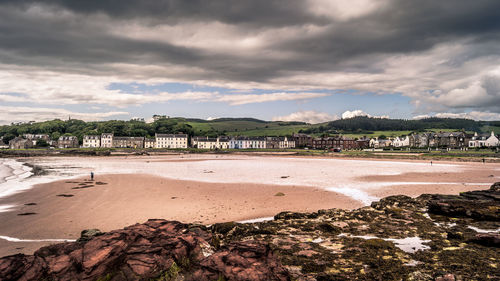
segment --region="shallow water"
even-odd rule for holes
[[[0,198],[23,190],[31,187],[35,184],[48,182],[56,180],[87,176],[93,171],[98,181],[100,174],[149,174],[173,179],[198,181],[216,183],[246,183],[316,187],[340,193],[368,205],[379,198],[370,195],[370,191],[381,188],[398,185],[410,185],[437,184],[433,182],[403,182],[399,181],[369,182],[357,180],[365,176],[378,175],[396,175],[416,171],[426,173],[459,172],[467,168],[462,165],[436,163],[432,166],[427,163],[398,161],[381,161],[367,160],[279,157],[242,156],[238,155],[205,155],[196,154],[191,155],[124,157],[44,157],[18,160],[12,159],[0,159]],[[28,161],[48,170],[48,175],[32,177],[31,168],[24,165],[22,161]],[[464,183],[468,185],[488,186],[492,183]],[[463,183],[438,183],[441,184],[464,184]],[[6,209],[0,205],[0,211]]]

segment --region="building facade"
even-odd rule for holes
[[[96,148],[101,147],[101,136],[97,135],[84,135],[83,138],[83,142],[82,146],[85,148]]]
[[[471,148],[492,147],[496,147],[500,146],[500,142],[497,136],[496,137],[494,133],[492,130],[491,134],[484,134],[480,135],[476,133],[474,135],[469,142],[468,146]]]
[[[291,138],[294,142],[295,140],[295,146],[298,147],[302,148],[307,147],[312,147],[312,140],[313,138],[309,135],[301,133],[296,133],[298,134],[293,134]]]
[[[58,142],[57,144],[58,148],[78,148],[79,146],[78,138],[75,136],[61,136],[60,138],[59,136]]]
[[[119,137],[113,136],[112,146],[115,148],[144,148],[144,137]]]
[[[187,148],[188,146],[188,138],[187,134],[155,134],[156,148]]]
[[[112,133],[104,133],[102,134],[101,135],[101,147],[106,148],[112,148],[113,146],[113,142],[114,134]]]
[[[408,136],[404,136],[406,137],[396,137],[393,141],[393,146],[396,147],[408,147],[410,145],[410,141]]]
[[[15,138],[9,141],[9,148],[12,149],[26,149],[34,147],[32,141],[25,139],[21,137],[15,137]]]
[[[245,137],[239,136],[241,137],[234,137],[229,140],[229,148],[232,149],[262,149],[267,148],[266,145],[266,138],[264,137]]]
[[[156,142],[154,138],[145,138],[144,144],[144,148],[155,148],[155,144]]]
[[[229,146],[229,141],[227,138],[223,137],[212,138],[200,136],[196,136],[198,137],[193,137],[191,140],[191,145],[193,148],[206,149],[227,149]]]

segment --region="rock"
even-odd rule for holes
[[[217,250],[211,244],[212,234],[202,227],[194,227],[174,221],[150,220],[146,223],[133,225],[120,230],[103,233],[96,229],[82,231],[82,237],[78,242],[57,244],[41,248],[32,255],[16,255],[0,258],[0,280],[96,280],[103,277],[109,280],[143,280],[184,275],[185,280],[210,280],[214,275],[216,280],[221,276],[229,280],[287,280],[287,272],[268,246],[261,242],[251,241],[232,243]]]
[[[253,223],[220,223],[209,226],[161,220],[154,220],[105,233],[95,230],[84,230],[78,242],[53,245],[41,248],[32,255],[17,255],[0,258],[0,280],[214,280],[438,280],[442,281],[475,280],[500,280],[498,268],[500,234],[493,231],[486,233],[480,229],[500,229],[498,214],[499,184],[495,184],[488,190],[465,192],[459,195],[436,195],[428,194],[413,198],[405,196],[390,196],[365,207],[354,210],[329,209],[310,213],[283,212],[276,215],[275,220]]]
[[[500,182],[492,185],[489,190],[464,192],[459,195],[433,195],[428,204],[428,208],[430,213],[449,216],[467,217],[480,220],[500,221]]]
[[[456,279],[454,275],[452,274],[446,274],[446,275],[435,278],[435,281],[455,281]]]
[[[201,267],[190,277],[186,280],[198,280],[202,281],[217,280],[289,280],[288,272],[284,268],[268,246],[260,242],[254,241],[243,241],[245,242],[232,243],[221,249],[206,259],[200,262]]]
[[[88,229],[82,231],[79,239],[78,240],[79,242],[88,241],[97,236],[99,236],[105,234],[98,229]]]
[[[471,242],[479,244],[490,247],[496,247],[500,248],[500,233],[479,233],[474,236],[470,241]]]

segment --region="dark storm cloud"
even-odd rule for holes
[[[24,58],[32,56],[63,59],[67,62],[88,63],[110,63],[115,62],[160,64],[165,63],[195,66],[206,70],[213,78],[246,81],[262,81],[268,78],[278,77],[289,71],[335,71],[340,69],[356,71],[363,69],[369,72],[382,71],[369,62],[379,55],[407,53],[426,50],[442,42],[463,37],[487,38],[499,35],[500,19],[498,15],[500,2],[495,0],[461,1],[394,1],[366,15],[344,21],[335,20],[312,14],[307,8],[307,2],[302,0],[258,1],[188,1],[174,0],[154,1],[150,0],[90,1],[78,1],[51,0],[41,1],[20,0],[10,1],[1,1],[2,16],[0,21],[0,46],[3,50],[18,53]],[[299,37],[271,43],[264,51],[286,51],[294,54],[286,58],[260,57],[249,58],[230,53],[207,52],[193,48],[187,48],[150,41],[119,38],[106,33],[105,27],[101,30],[81,22],[40,20],[22,16],[21,10],[41,3],[70,10],[78,15],[90,15],[101,13],[122,20],[131,18],[158,23],[174,24],[180,21],[193,21],[222,22],[239,26],[243,32],[256,33],[267,28],[279,26],[302,26],[307,24],[327,26],[324,31],[312,36]],[[366,65],[351,59],[365,55]],[[498,48],[489,51],[497,52]]]
[[[429,90],[434,90],[446,80],[461,80],[463,75],[471,75],[479,67],[463,72],[458,71],[465,63],[483,58],[491,58],[500,55],[500,0],[436,0],[375,1],[379,6],[364,13],[347,16],[335,12],[328,6],[312,9],[321,2],[301,0],[264,0],[246,1],[224,0],[215,1],[149,0],[82,1],[46,0],[2,0],[0,4],[0,63],[21,66],[38,67],[59,72],[104,76],[114,75],[134,79],[151,77],[187,81],[204,80],[240,83],[258,82],[264,84],[291,77],[297,73],[315,75],[327,73],[350,74],[384,74],[389,57],[423,54],[442,44],[470,44],[451,58],[435,57],[443,71],[436,74]],[[405,89],[418,88],[419,82],[410,83],[407,76],[368,78],[386,91],[395,85],[409,83]],[[185,33],[180,36],[199,42],[191,45],[169,40],[178,35],[168,33],[177,28]],[[248,38],[257,38],[255,47],[243,48],[238,44]],[[484,85],[496,100],[497,88],[492,86]],[[314,83],[302,82],[296,85],[315,87]],[[152,31],[153,36],[142,36],[145,30]],[[344,8],[349,8],[350,1],[341,1]],[[155,67],[144,73],[140,67]],[[199,39],[204,32],[213,37]],[[139,30],[129,30],[127,24],[133,27],[140,26]],[[224,48],[216,43],[229,41]],[[289,85],[285,82],[278,87],[284,88]],[[485,108],[486,105],[477,103],[477,107]],[[168,27],[167,32],[157,27]],[[458,85],[464,89],[470,85]],[[468,98],[461,106],[470,102]],[[178,72],[174,67],[183,68]],[[436,100],[434,96],[427,100]]]
[[[115,18],[138,18],[160,22],[173,23],[184,20],[219,21],[232,24],[248,23],[254,25],[292,25],[312,22],[317,23],[327,23],[326,19],[306,13],[306,2],[301,0],[227,0],[217,1],[195,0],[105,0],[75,0],[71,1],[59,0],[42,0],[38,1],[26,0],[7,0],[2,2],[12,5],[25,7],[35,3],[41,3],[65,8],[77,13],[91,14],[96,13],[103,13]]]

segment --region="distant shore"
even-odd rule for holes
[[[99,148],[95,149],[91,148],[69,148],[67,149],[21,149],[17,150],[5,149],[0,149],[0,158],[23,157],[62,156],[62,157],[73,156],[152,156],[187,154],[246,155],[290,156],[342,158],[367,159],[390,159],[413,160],[436,161],[471,162],[477,162],[500,163],[500,152],[493,152],[492,150],[484,149],[479,151],[471,150],[467,151],[453,150],[448,152],[444,150],[432,151],[414,149],[409,151],[393,151],[389,150],[380,152],[376,151],[362,151],[358,150],[338,152],[332,152],[323,150],[301,149],[257,149],[207,150],[190,148],[186,149],[135,149],[117,148],[107,149]]]

